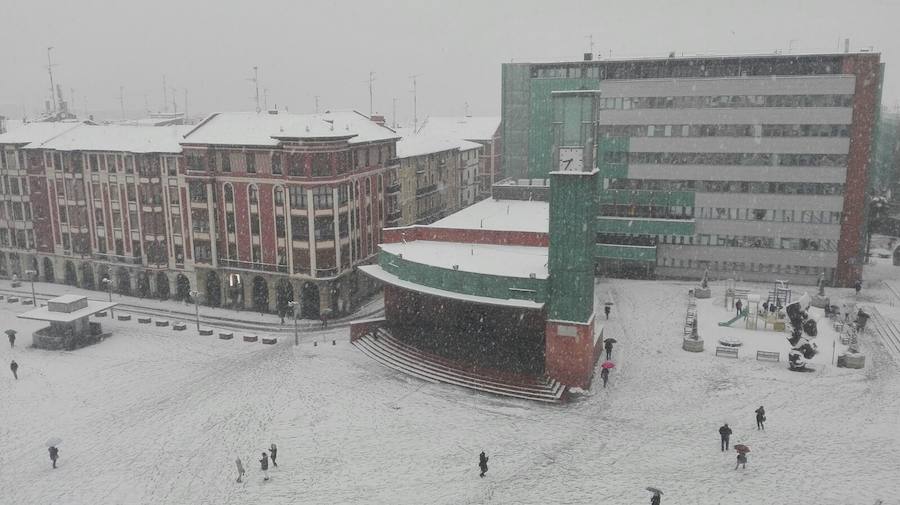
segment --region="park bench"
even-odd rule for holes
[[[739,350],[738,348],[733,347],[717,346],[715,354],[717,357],[719,356],[737,359]]]
[[[150,317],[138,317],[137,322],[140,324],[150,324],[152,320]]]
[[[243,337],[243,341],[246,342],[257,342],[259,338],[257,337],[259,336],[254,336],[244,335]]]
[[[117,319],[120,321],[130,321],[132,318],[132,316],[127,314],[121,314],[117,316]]]
[[[756,358],[759,361],[769,361],[780,362],[780,352],[764,351],[757,351]]]
[[[202,336],[210,336],[214,333],[212,329],[200,329],[198,333]]]
[[[277,343],[277,339],[275,338],[263,338],[262,341],[263,344],[272,345],[276,344]]]
[[[234,334],[232,333],[220,332],[219,335],[219,339],[226,340],[230,340],[233,338]]]
[[[172,326],[173,330],[178,331],[182,331],[186,330],[187,325],[183,322],[177,322]]]
[[[157,320],[154,324],[158,327],[168,327],[169,325],[169,321],[167,320]]]

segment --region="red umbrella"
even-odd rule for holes
[[[609,361],[606,361],[601,364],[601,368],[607,369],[611,369],[615,367],[615,365],[613,362]]]
[[[749,453],[751,449],[747,446],[743,444],[738,444],[734,446],[735,450],[740,453]]]

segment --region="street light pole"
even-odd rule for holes
[[[195,303],[196,323],[197,331],[199,335],[200,329],[199,305],[199,295],[200,295],[199,291],[190,291],[189,294],[193,298]]]
[[[34,282],[37,272],[33,270],[26,270],[25,274],[28,275],[31,282],[31,286],[33,299],[33,304],[36,308],[37,306],[35,290]]]
[[[295,346],[299,346],[299,341],[298,322],[297,318],[299,305],[296,301],[292,301],[287,303],[293,310],[294,327],[295,339]]]
[[[106,287],[108,294],[110,303],[112,302],[111,289],[111,285],[112,283],[110,278],[106,277],[102,279],[101,283],[103,283]],[[113,309],[114,308],[110,307],[110,320],[114,319],[114,314]]]

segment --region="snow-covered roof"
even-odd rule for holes
[[[83,125],[77,128],[72,129],[44,142],[30,144],[27,148],[35,148],[52,149],[64,151],[115,151],[137,153],[180,153],[182,149],[180,143],[183,134],[190,130],[191,126],[133,126],[111,125]]]
[[[528,309],[542,309],[545,304],[531,300],[517,299],[504,299],[464,294],[423,285],[404,280],[376,265],[363,265],[358,268],[366,274],[386,283],[400,288],[425,294],[479,304]]]
[[[458,137],[452,138],[437,136],[417,134],[404,138],[397,143],[397,158],[405,158],[436,153],[457,149],[463,151],[481,148],[480,144],[464,140]]]
[[[22,127],[26,124],[23,120],[19,119],[11,119],[7,118],[4,122],[5,128],[7,132],[13,131]]]
[[[285,138],[326,139],[348,138],[350,144],[396,139],[401,137],[392,130],[371,121],[367,116],[355,111],[336,111],[317,114],[295,114],[279,111],[277,113],[261,112],[229,112],[212,114],[186,134],[181,143],[190,144],[274,146]]]
[[[27,144],[44,142],[53,138],[67,131],[71,130],[80,126],[81,122],[34,122],[27,123],[18,128],[1,135],[0,136],[0,144]]]
[[[428,226],[442,228],[477,229],[508,231],[519,231],[545,233],[549,233],[549,202],[541,201],[506,200],[487,199],[473,204]]]
[[[457,266],[458,270],[467,272],[512,277],[529,278],[532,273],[540,280],[548,277],[548,248],[536,246],[520,246],[434,241],[415,240],[406,242],[380,244],[381,249],[388,253],[396,255],[401,254],[404,260],[446,269],[452,269]]]
[[[418,132],[419,134],[434,135],[449,138],[459,138],[472,141],[491,141],[500,125],[501,120],[500,116],[483,116],[443,117],[428,117]]]
[[[94,300],[87,300],[87,307],[71,312],[60,312],[50,311],[48,307],[40,307],[18,315],[18,318],[58,322],[71,322],[118,305],[118,302],[110,302]]]

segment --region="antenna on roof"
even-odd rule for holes
[[[163,108],[162,112],[167,113],[168,111],[168,89],[166,80],[166,76],[164,73],[162,77],[163,97]]]
[[[315,95],[314,97],[315,101],[315,113],[318,114],[319,112],[319,95]]]
[[[253,67],[254,76],[247,79],[254,83],[255,87],[255,109],[257,113],[261,112],[258,79],[258,66]]]
[[[119,97],[122,119],[125,119],[124,97],[124,86],[120,86],[120,90]]]
[[[55,88],[53,76],[51,68],[55,66],[51,60],[51,50],[53,49],[53,45],[47,48],[47,55],[48,63],[47,67],[49,76],[50,84],[50,93],[54,111],[55,111],[57,107],[55,95]]]
[[[393,129],[397,129],[397,103],[398,99],[396,97],[391,100],[393,100],[392,113],[392,125]]]
[[[373,87],[375,80],[375,72],[370,70],[369,75],[368,83],[369,87],[369,96],[370,108],[369,113],[370,118],[374,113],[373,102]]]
[[[417,115],[417,78],[423,74],[416,74],[409,77],[412,81],[412,85],[413,89],[411,91],[413,94],[413,99],[414,121],[414,126],[413,133],[416,133],[418,128]]]

